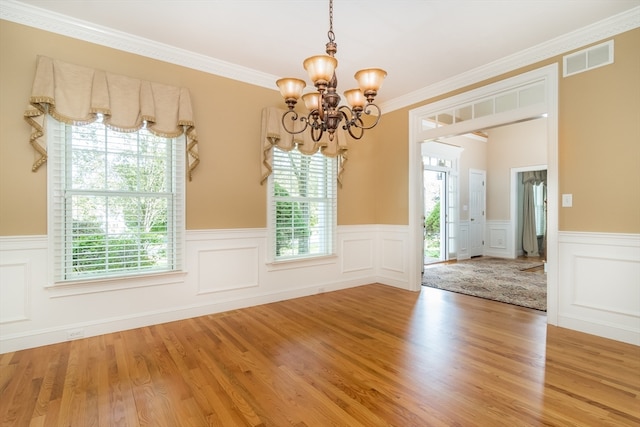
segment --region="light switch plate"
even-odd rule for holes
[[[563,194],[562,197],[562,207],[572,207],[572,194]]]

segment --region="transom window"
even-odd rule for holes
[[[53,244],[53,269],[55,282],[96,279],[180,270],[182,266],[181,255],[184,220],[184,149],[176,149],[179,144],[175,139],[155,136],[144,129],[129,133],[116,132],[97,122],[86,126],[69,125],[50,119],[48,125],[49,145],[49,207],[49,228]]]
[[[296,150],[284,151],[274,146],[273,151],[273,170],[269,180],[270,199],[269,203],[270,245],[270,257],[273,261],[308,258],[333,254],[334,248],[336,221],[336,182],[337,160],[318,153],[310,156],[302,154]]]

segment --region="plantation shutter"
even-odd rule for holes
[[[296,150],[284,151],[278,148],[273,148],[273,159],[272,192],[270,200],[270,217],[273,243],[270,252],[276,260],[302,258],[313,256],[331,255],[334,251],[336,214],[336,199],[337,175],[336,159],[319,154],[305,155]]]
[[[49,228],[52,241],[51,265],[55,282],[87,280],[182,270],[183,265],[184,195],[184,150],[179,149],[175,139],[158,137],[143,130],[133,133],[122,133],[111,130],[100,123],[83,126],[73,126],[48,118],[47,123],[47,138],[49,142],[48,178],[49,184]],[[159,220],[150,215],[165,216]],[[152,227],[148,224],[163,224]]]

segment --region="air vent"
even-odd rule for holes
[[[563,57],[563,77],[566,77],[586,71],[599,67],[610,64],[614,62],[614,43],[612,39],[610,41],[590,47]]]

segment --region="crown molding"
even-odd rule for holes
[[[139,55],[205,72],[275,90],[275,82],[279,77],[259,71],[178,48],[112,29],[32,6],[13,0],[3,0],[0,4],[0,19],[6,20],[58,34]]]
[[[460,74],[381,104],[380,109],[387,113],[414,104],[499,75],[548,59],[636,28],[640,27],[640,5],[627,11],[566,34],[546,42]]]
[[[274,82],[280,77],[252,69],[143,38],[35,7],[13,0],[3,0],[0,4],[0,18],[28,26],[120,50],[236,80],[274,90]],[[380,105],[381,109],[387,113],[452,91],[547,59],[624,32],[640,27],[640,6],[525,50],[385,102]]]

